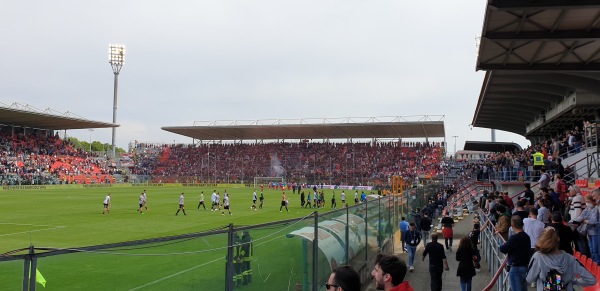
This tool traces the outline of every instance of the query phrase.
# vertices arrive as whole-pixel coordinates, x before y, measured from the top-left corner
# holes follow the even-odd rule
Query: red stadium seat
[[[591,270],[594,263],[591,258],[587,258],[585,261],[585,262],[584,266],[589,270]]]

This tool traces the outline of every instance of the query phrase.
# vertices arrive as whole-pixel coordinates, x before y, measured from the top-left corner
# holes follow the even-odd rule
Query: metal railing
[[[508,273],[505,267],[507,263],[507,256],[500,252],[499,249],[500,245],[506,241],[500,236],[495,234],[495,227],[489,220],[485,213],[479,209],[477,212],[480,216],[482,225],[488,225],[480,231],[481,253],[482,257],[486,260],[490,274],[495,274],[489,284],[484,289],[484,291],[492,290],[495,285],[498,291],[510,290],[510,286],[508,278]]]
[[[398,216],[408,208],[403,198],[391,195],[374,199],[357,205],[328,212],[315,212],[304,217],[258,225],[246,226],[230,225],[206,232],[77,248],[28,247],[0,255],[0,285],[6,290],[36,290],[36,269],[41,272],[52,289],[62,290],[83,289],[138,290],[143,288],[189,290],[236,290],[244,288],[267,290],[322,290],[334,266],[349,265],[359,272],[365,282],[369,279],[375,257],[379,252],[392,253],[399,243]]]

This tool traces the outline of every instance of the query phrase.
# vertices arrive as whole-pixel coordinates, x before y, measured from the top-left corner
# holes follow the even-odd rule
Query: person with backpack
[[[572,291],[574,285],[585,286],[591,286],[596,284],[597,280],[575,257],[558,249],[559,243],[559,236],[554,227],[546,227],[542,233],[536,245],[536,252],[531,258],[526,278],[527,282],[531,283],[536,282],[538,291],[549,290],[563,290]]]

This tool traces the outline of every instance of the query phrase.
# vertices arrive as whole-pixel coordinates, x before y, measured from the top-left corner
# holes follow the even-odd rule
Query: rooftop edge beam
[[[477,69],[487,71],[514,70],[546,71],[600,71],[600,63],[593,62],[595,63],[584,64],[582,63],[562,63],[558,65],[554,63],[536,63],[532,64],[520,63],[511,63],[504,65],[499,63],[489,64],[482,64],[478,65]]]
[[[600,40],[600,30],[596,29],[588,31],[580,30],[569,30],[552,32],[548,31],[522,31],[518,33],[516,32],[488,32],[482,37],[492,40],[534,41],[546,41],[569,40]]]
[[[491,9],[500,10],[534,10],[543,9],[547,10],[554,9],[554,10],[561,9],[594,8],[600,8],[600,2],[596,0],[581,0],[577,1],[567,0],[552,0],[534,1],[512,0],[492,0],[488,3]]]

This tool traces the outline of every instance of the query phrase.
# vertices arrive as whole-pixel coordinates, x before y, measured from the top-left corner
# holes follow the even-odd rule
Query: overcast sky
[[[386,1],[346,0],[292,1],[270,0],[236,1],[122,1],[4,1],[0,10],[2,43],[0,47],[0,102],[28,104],[43,110],[49,107],[60,112],[68,111],[88,119],[112,123],[113,75],[107,56],[109,43],[121,43],[127,45],[126,62],[119,77],[117,145],[124,148],[133,140],[153,142],[192,142],[189,138],[163,131],[160,127],[189,125],[194,121],[237,120],[429,115],[445,115],[446,138],[449,152],[454,152],[454,135],[460,150],[466,140],[490,140],[490,129],[470,128],[484,73],[475,71],[476,39],[481,33],[486,1],[478,0],[450,1]],[[522,136],[498,131],[496,140],[529,144]],[[96,129],[91,139],[111,143],[111,129]],[[91,137],[88,130],[74,130],[67,133],[87,141]]]

